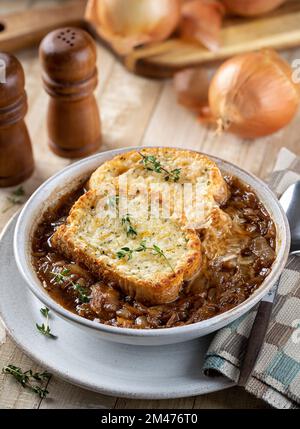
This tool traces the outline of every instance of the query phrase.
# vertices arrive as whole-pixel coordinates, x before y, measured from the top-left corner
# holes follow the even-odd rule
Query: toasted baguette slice
[[[119,155],[101,165],[91,176],[89,183],[89,189],[102,189],[114,179],[121,176],[127,176],[128,184],[141,182],[152,183],[166,183],[166,175],[164,172],[160,173],[146,169],[142,162],[142,156],[154,156],[169,172],[180,168],[178,183],[182,184],[186,183],[199,184],[205,189],[205,194],[212,196],[218,204],[224,203],[228,197],[228,188],[217,165],[208,157],[204,155],[193,151],[170,148],[160,148],[155,147],[143,149],[142,147],[140,152],[136,151],[127,152]],[[171,186],[175,185],[171,178],[167,183]]]
[[[188,230],[179,222],[169,218],[152,218],[148,219],[139,215],[142,211],[144,203],[141,193],[130,196],[128,207],[130,213],[129,218],[116,216],[110,205],[110,197],[92,189],[78,199],[72,208],[65,224],[59,227],[52,238],[52,246],[63,254],[77,262],[83,264],[97,276],[115,284],[126,294],[140,301],[151,305],[172,302],[177,298],[183,282],[191,279],[199,272],[201,265],[201,256],[200,241],[196,232]]]
[[[119,192],[118,186],[128,187],[129,191],[134,193],[140,188],[147,188],[150,194],[155,187],[155,192],[160,193],[160,198],[165,206],[167,205],[166,199],[169,194],[170,217],[178,217],[189,229],[201,230],[210,224],[211,214],[216,211],[220,204],[224,203],[228,197],[228,188],[218,167],[213,161],[206,156],[192,151],[169,148],[154,148],[143,149],[139,152],[131,151],[116,157],[100,166],[92,175],[89,182],[90,189],[96,189],[100,192]],[[154,162],[158,162],[163,169],[156,171]],[[177,176],[168,176],[167,172],[173,172],[177,172]],[[145,157],[152,162],[145,163]],[[188,206],[187,201],[192,203]]]

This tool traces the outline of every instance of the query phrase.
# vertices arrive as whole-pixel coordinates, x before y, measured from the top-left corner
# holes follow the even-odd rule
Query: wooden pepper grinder
[[[50,96],[47,121],[50,148],[59,156],[70,158],[84,157],[94,152],[99,148],[101,141],[101,132],[100,119],[97,104],[93,92],[97,84],[96,51],[95,43],[88,33],[78,28],[66,27],[51,32],[42,41],[40,47],[40,58],[43,70],[42,77],[45,89]]]
[[[4,53],[0,53],[0,61],[2,68],[0,87],[0,187],[5,187],[17,185],[29,177],[32,173],[34,168],[34,164],[31,143],[27,128],[24,121],[24,117],[27,111],[27,99],[24,87],[25,81],[23,68],[18,60],[12,55]]]

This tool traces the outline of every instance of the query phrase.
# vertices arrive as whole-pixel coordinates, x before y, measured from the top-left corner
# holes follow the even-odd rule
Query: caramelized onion
[[[255,238],[252,243],[251,249],[254,255],[258,256],[263,262],[267,266],[271,265],[274,260],[276,255],[274,251],[269,245],[267,241],[264,237],[260,236],[256,238]]]
[[[99,282],[92,287],[92,291],[90,305],[93,311],[102,318],[106,320],[110,318],[114,317],[115,312],[119,309],[120,305],[120,301],[119,300],[120,296],[118,291],[109,286],[108,286],[101,282]]]
[[[85,17],[92,25],[98,34],[110,44],[116,52],[122,55],[129,53],[135,47],[142,44],[161,41],[169,37],[179,23],[181,0],[98,0],[89,0],[86,11]]]
[[[79,277],[88,280],[89,282],[92,278],[91,274],[88,271],[77,264],[75,263],[71,263],[73,264],[69,264],[65,265],[70,274],[73,274]]]

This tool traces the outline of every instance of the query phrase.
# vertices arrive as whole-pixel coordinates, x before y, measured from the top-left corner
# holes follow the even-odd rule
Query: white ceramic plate
[[[184,397],[208,393],[224,389],[233,385],[223,377],[211,378],[205,377],[202,373],[203,358],[212,337],[205,337],[179,344],[159,346],[132,346],[110,342],[100,339],[99,336],[90,334],[67,322],[52,313],[50,321],[52,331],[59,337],[55,340],[44,337],[37,330],[34,324],[44,322],[39,310],[43,305],[29,290],[19,272],[14,259],[13,250],[13,233],[17,218],[16,216],[8,225],[2,235],[0,243],[0,314],[8,331],[17,344],[22,348],[24,352],[50,371],[69,382],[94,391],[109,395],[133,398],[158,399]]]

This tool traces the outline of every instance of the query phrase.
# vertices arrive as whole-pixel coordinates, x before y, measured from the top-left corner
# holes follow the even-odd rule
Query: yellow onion
[[[273,50],[266,49],[261,51],[240,55],[226,61],[217,71],[210,84],[209,91],[209,105],[212,117],[219,125],[221,129],[230,131],[245,138],[254,138],[264,136],[275,132],[289,123],[297,112],[299,105],[299,86],[292,82],[292,70],[288,63],[284,60]]]
[[[207,69],[203,67],[197,67],[195,68],[191,68],[185,69],[176,73],[173,80],[178,102],[183,105],[190,110],[202,115],[203,113],[203,109],[207,108],[208,102],[209,78],[209,74]]]
[[[182,6],[180,28],[180,34],[183,39],[190,40],[195,40],[201,43],[210,50],[215,51],[219,48],[219,39],[222,22],[225,11],[224,7],[218,0],[185,0]]]
[[[242,16],[255,16],[263,14],[275,9],[285,2],[287,0],[222,0],[228,11],[236,14]]]
[[[98,34],[110,44],[116,52],[122,55],[129,53],[136,46],[148,43],[161,41],[169,37],[179,23],[180,15],[181,0],[89,0],[86,11],[85,17],[91,23]]]

